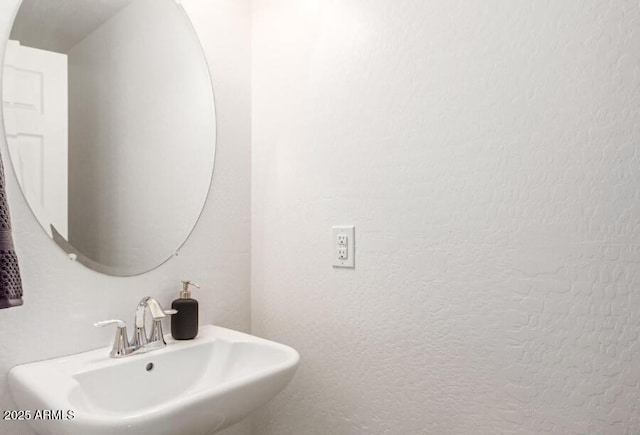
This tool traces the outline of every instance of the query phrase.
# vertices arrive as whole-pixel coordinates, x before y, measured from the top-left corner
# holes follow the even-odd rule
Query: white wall
[[[196,37],[180,7],[172,0],[135,0],[69,50],[69,242],[82,254],[123,275],[131,275],[149,270],[166,260],[185,240],[198,217],[207,194],[214,160],[215,120],[208,69]]]
[[[196,297],[200,300],[201,324],[211,323],[246,331],[250,328],[249,300],[250,192],[250,2],[246,0],[182,0],[195,24],[211,67],[216,98],[218,133],[216,164],[211,193],[200,221],[178,257],[152,272],[134,278],[116,278],[98,274],[68,261],[58,248],[46,238],[22,197],[11,166],[6,164],[8,189],[16,247],[23,275],[25,306],[0,311],[0,409],[15,409],[6,386],[6,373],[14,365],[78,352],[111,344],[113,331],[95,329],[91,325],[95,321],[114,317],[132,321],[136,304],[144,295],[151,295],[168,306],[177,294],[180,279],[191,278],[203,285]],[[11,17],[18,1],[0,1],[0,36],[8,36]],[[4,435],[22,435],[30,433],[26,424],[0,421],[0,432]],[[228,432],[238,435],[247,435],[251,430],[246,422]],[[6,141],[2,140],[1,151],[7,163]]]
[[[254,333],[292,345],[301,352],[302,364],[292,384],[254,419],[254,434],[355,434],[636,433],[640,427],[640,170],[640,9],[637,1],[518,1],[255,0],[253,19],[252,321]],[[330,266],[331,225],[356,224],[356,270],[333,270]]]

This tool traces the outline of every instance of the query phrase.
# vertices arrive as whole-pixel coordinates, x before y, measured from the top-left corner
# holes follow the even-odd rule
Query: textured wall
[[[640,45],[640,4],[636,1],[519,0],[513,1],[255,0],[253,20],[252,321],[254,333],[292,345],[302,354],[302,364],[293,383],[254,420],[254,434],[493,434],[498,433],[611,434],[640,432]],[[357,224],[356,270],[333,270],[330,266],[331,225]]]
[[[202,289],[196,297],[200,300],[201,323],[213,323],[245,331],[250,327],[249,299],[250,193],[250,2],[246,0],[182,0],[196,27],[211,66],[216,102],[218,137],[214,178],[211,191],[201,219],[178,257],[152,272],[134,278],[116,278],[98,274],[68,261],[58,248],[45,237],[21,196],[10,165],[6,165],[9,197],[17,252],[20,257],[25,291],[25,303],[23,307],[0,311],[0,409],[14,409],[6,384],[6,374],[13,365],[69,354],[108,345],[112,339],[113,331],[95,329],[91,325],[95,321],[114,317],[132,321],[136,304],[144,295],[151,295],[167,306],[177,294],[180,279],[187,277],[200,282]],[[18,1],[0,1],[0,35],[7,37],[11,18]],[[4,435],[23,435],[31,433],[25,424],[0,421],[0,432]],[[244,423],[228,432],[243,435],[249,434],[249,424]],[[7,156],[6,145],[2,139],[2,155]]]

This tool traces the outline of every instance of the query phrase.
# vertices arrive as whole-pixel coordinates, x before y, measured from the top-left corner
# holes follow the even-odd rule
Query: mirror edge
[[[19,187],[14,165],[10,155],[6,132],[4,110],[0,110],[0,156],[5,169],[5,178],[11,177],[18,186],[20,193],[21,200],[28,209],[31,221],[39,227],[39,232],[43,235],[55,246],[57,250],[74,262],[94,273],[117,278],[124,278],[140,276],[154,271],[165,265],[173,258],[177,256],[189,240],[202,220],[205,209],[212,193],[218,147],[218,125],[217,108],[211,63],[206,54],[200,36],[187,11],[180,0],[173,0],[187,24],[196,38],[198,49],[202,56],[209,80],[208,85],[211,91],[211,101],[213,112],[213,160],[209,182],[200,211],[185,237],[173,251],[167,254],[167,257],[154,266],[142,271],[117,273],[112,272],[108,266],[100,265],[94,268],[90,266],[100,264],[77,253],[68,251],[53,237],[49,237],[45,230],[38,222],[31,206]],[[12,15],[6,22],[7,26],[0,42],[1,51],[0,62],[0,102],[3,101],[3,95],[4,73],[3,69],[8,43],[13,26],[24,0],[16,0]],[[5,159],[9,155],[10,165],[6,164]],[[11,176],[7,172],[7,167],[10,167]]]

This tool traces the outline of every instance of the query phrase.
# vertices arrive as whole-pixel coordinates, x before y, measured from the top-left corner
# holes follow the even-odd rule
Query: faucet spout
[[[147,296],[141,300],[137,307],[136,311],[135,322],[137,328],[143,328],[145,324],[145,317],[146,309],[148,308],[154,320],[163,319],[166,315],[163,309],[159,303],[153,297]]]
[[[164,310],[157,300],[152,297],[148,296],[141,300],[137,307],[135,317],[135,330],[133,340],[134,347],[137,349],[144,348],[157,348],[167,346],[163,334],[161,321],[168,314],[174,314],[176,310]],[[153,319],[151,333],[147,336],[145,322],[145,316],[148,309]]]

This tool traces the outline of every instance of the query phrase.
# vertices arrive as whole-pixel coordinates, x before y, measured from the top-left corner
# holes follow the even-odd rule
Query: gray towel
[[[15,252],[11,232],[11,226],[6,193],[6,189],[4,168],[0,157],[0,309],[23,305],[22,295],[23,295],[21,278],[18,264],[18,260]]]

